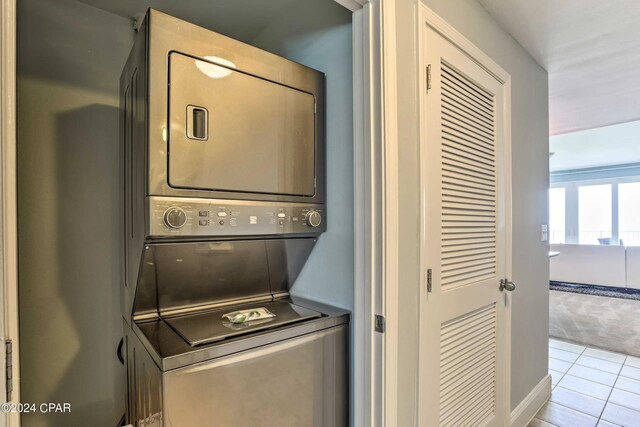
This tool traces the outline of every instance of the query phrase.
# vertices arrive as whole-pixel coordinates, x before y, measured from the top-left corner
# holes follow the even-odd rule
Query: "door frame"
[[[354,258],[355,262],[354,315],[354,358],[353,369],[354,389],[353,402],[355,426],[392,426],[397,424],[398,294],[398,248],[399,240],[397,119],[396,34],[395,3],[385,0],[358,0],[364,6],[354,14]],[[383,316],[385,323],[384,332],[375,332],[375,315]]]
[[[398,255],[399,231],[397,122],[396,31],[395,3],[384,0],[334,0],[353,12],[353,19],[354,151],[354,291],[352,388],[353,426],[392,426],[397,424],[398,308]],[[385,320],[384,332],[375,332],[375,315],[381,315]]]
[[[3,0],[0,9],[0,175],[0,197],[2,222],[0,231],[1,269],[0,296],[3,308],[2,348],[0,348],[2,367],[0,393],[6,394],[4,340],[12,339],[13,390],[11,402],[15,403],[20,402],[18,319],[17,248],[17,174],[16,149],[16,0]],[[19,413],[4,413],[4,425],[14,427],[20,426]]]
[[[511,76],[479,48],[432,10],[422,3],[418,17],[418,56],[419,94],[426,94],[426,65],[423,53],[425,46],[423,26],[429,26],[459,49],[471,59],[500,82],[504,89],[504,145],[503,149],[505,185],[505,239],[505,278],[512,278],[512,184],[511,161]],[[508,341],[504,348],[504,380],[502,385],[505,401],[503,419],[503,425],[508,426],[511,422],[510,382],[511,373],[511,296],[508,292],[504,294],[505,302],[505,317],[504,334]],[[425,386],[422,377],[420,366],[426,366],[437,361],[427,360],[425,345],[425,330],[424,326],[427,296],[426,285],[419,287],[419,360],[418,403],[426,396]],[[427,177],[424,168],[420,166],[420,248],[420,278],[426,278],[427,264],[422,254],[426,254],[426,197],[424,193]],[[425,96],[421,96],[419,120],[420,154],[420,164],[426,164],[426,151],[423,146],[426,132],[426,124],[424,119],[425,103]],[[418,425],[423,425],[426,414],[424,405],[418,405]]]

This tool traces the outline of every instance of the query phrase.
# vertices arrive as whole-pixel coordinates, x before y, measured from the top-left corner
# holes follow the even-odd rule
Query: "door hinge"
[[[427,293],[431,293],[432,291],[432,269],[428,269],[427,272],[426,276],[427,286]]]
[[[426,68],[426,92],[428,93],[431,88],[431,64],[428,64]]]
[[[375,315],[375,331],[381,333],[385,333],[386,325],[385,317],[381,315]]]
[[[12,400],[13,380],[12,357],[13,350],[12,347],[12,340],[8,339],[5,342],[5,356],[6,384],[6,401],[9,402]]]

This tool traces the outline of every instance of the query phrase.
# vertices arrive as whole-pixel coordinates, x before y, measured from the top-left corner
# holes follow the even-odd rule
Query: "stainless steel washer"
[[[324,74],[156,11],[149,10],[121,76],[122,139],[125,155],[125,270],[122,289],[122,310],[125,338],[128,393],[127,421],[136,426],[343,426],[348,424],[349,312],[291,296],[290,291],[320,235],[326,230],[324,127]],[[265,308],[276,316],[234,324],[223,318],[224,313]]]

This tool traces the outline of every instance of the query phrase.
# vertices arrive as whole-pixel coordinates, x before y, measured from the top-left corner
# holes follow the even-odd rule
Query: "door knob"
[[[504,291],[505,290],[511,292],[515,290],[516,286],[514,283],[506,279],[501,279],[500,282],[500,291]]]

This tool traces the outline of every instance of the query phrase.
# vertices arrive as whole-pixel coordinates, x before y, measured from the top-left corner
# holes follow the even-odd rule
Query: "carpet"
[[[581,293],[550,290],[550,336],[560,339],[640,357],[640,301],[635,299],[613,297]]]

